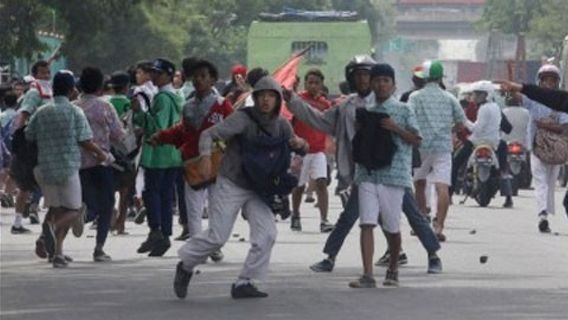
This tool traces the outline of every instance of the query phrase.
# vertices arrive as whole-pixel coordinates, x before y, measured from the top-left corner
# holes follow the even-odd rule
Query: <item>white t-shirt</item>
[[[499,106],[493,102],[487,102],[479,108],[477,119],[475,124],[468,120],[466,123],[467,127],[472,133],[469,139],[474,145],[477,145],[486,143],[491,145],[496,149],[500,140],[500,133],[501,111]]]
[[[512,106],[514,107],[508,107],[503,110],[503,112],[511,124],[512,126],[512,130],[510,134],[504,134],[503,138],[507,143],[514,142],[519,142],[526,146],[527,146],[527,133],[530,117],[528,110],[522,107]]]

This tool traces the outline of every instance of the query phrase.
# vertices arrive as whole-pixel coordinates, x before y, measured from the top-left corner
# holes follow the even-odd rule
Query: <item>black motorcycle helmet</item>
[[[355,70],[361,69],[370,71],[373,66],[377,63],[371,56],[367,55],[356,55],[348,63],[345,68],[345,78],[348,83],[351,90],[353,92],[356,90],[354,82],[352,78],[352,75]]]

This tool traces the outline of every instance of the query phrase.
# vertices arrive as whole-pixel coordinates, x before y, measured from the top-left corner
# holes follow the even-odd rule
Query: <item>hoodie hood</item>
[[[252,94],[256,105],[256,96],[260,91],[269,90],[276,92],[278,95],[278,99],[276,107],[273,112],[272,117],[280,115],[281,107],[283,99],[282,89],[280,84],[270,76],[265,76],[258,81],[254,87]]]

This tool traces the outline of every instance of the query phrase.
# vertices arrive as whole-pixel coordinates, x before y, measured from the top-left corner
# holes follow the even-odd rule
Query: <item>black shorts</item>
[[[13,154],[10,169],[10,176],[15,182],[18,188],[22,191],[26,192],[30,192],[35,191],[38,187],[33,171],[34,168],[27,164],[23,161],[18,161],[17,157]]]

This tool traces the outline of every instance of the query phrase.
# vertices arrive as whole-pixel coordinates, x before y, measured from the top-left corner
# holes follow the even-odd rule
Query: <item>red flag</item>
[[[298,66],[303,56],[311,47],[309,47],[297,53],[290,58],[284,64],[279,67],[272,73],[272,77],[279,83],[283,86],[288,89],[292,89],[293,86],[296,80],[296,77]],[[287,119],[287,120],[291,120],[293,116],[287,108],[285,103],[283,101],[281,111],[281,116]],[[234,105],[234,108],[237,109],[244,105],[246,99],[250,94],[250,92],[242,95]]]
[[[287,89],[292,89],[294,84],[296,80],[297,70],[303,56],[309,49],[309,47],[291,57],[287,62],[275,70],[272,75],[274,79]],[[281,110],[281,115],[288,120],[291,120],[293,116],[288,109],[285,102],[283,102]]]

